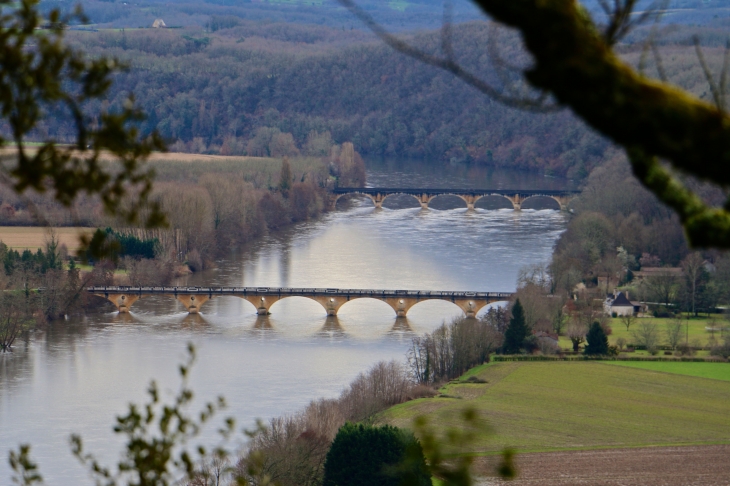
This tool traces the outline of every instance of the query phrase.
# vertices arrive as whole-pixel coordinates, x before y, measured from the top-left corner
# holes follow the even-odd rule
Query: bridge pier
[[[198,314],[200,311],[200,307],[212,297],[201,294],[190,295],[188,294],[178,294],[174,296],[177,300],[183,304],[190,314]]]
[[[520,194],[516,194],[513,196],[504,196],[512,202],[514,210],[517,211],[521,211],[521,206],[524,201],[526,198]]]
[[[572,197],[560,196],[552,196],[553,199],[557,201],[560,206],[561,211],[567,211],[568,209],[568,205],[573,198]]]
[[[380,193],[378,193],[372,196],[371,197],[371,201],[372,200],[376,208],[381,209],[382,209],[382,205],[386,197],[387,196]]]
[[[461,308],[464,313],[466,317],[475,318],[477,313],[489,303],[486,302],[478,301],[470,299],[455,299],[453,302]]]
[[[311,298],[320,304],[325,310],[328,316],[337,316],[340,307],[349,300],[349,298],[334,296],[316,296]]]
[[[430,201],[433,197],[434,196],[430,196],[427,194],[422,194],[419,196],[415,196],[418,201],[420,204],[422,209],[428,209]]]
[[[467,210],[474,210],[475,208],[475,204],[482,196],[469,195],[465,195],[463,196],[459,196],[466,202],[467,206]]]
[[[105,293],[104,297],[115,305],[119,313],[129,313],[131,305],[141,298],[141,296],[133,294],[111,294]]]
[[[382,299],[391,306],[395,312],[397,317],[406,317],[407,313],[418,301],[418,299],[405,297],[387,297]]]
[[[260,296],[240,296],[244,299],[248,301],[256,307],[258,315],[269,315],[271,306],[281,298],[279,296],[273,295]]]

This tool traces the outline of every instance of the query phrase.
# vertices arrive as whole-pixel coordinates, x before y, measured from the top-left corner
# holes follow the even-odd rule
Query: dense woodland
[[[249,143],[264,132],[277,131],[291,135],[293,144],[305,148],[311,132],[329,133],[336,144],[351,140],[362,155],[411,157],[537,170],[582,179],[604,160],[611,144],[591,131],[566,110],[548,114],[538,114],[509,108],[492,100],[445,73],[408,58],[377,42],[366,33],[311,25],[255,22],[239,18],[211,18],[217,23],[215,33],[209,28],[105,30],[69,33],[70,40],[93,55],[106,54],[128,60],[130,71],[118,77],[106,108],[119,108],[131,92],[148,115],[143,130],[157,129],[169,142],[174,151],[230,155],[263,154]],[[694,28],[686,27],[666,34],[662,48],[664,69],[669,79],[707,99],[710,94],[692,46],[688,44]],[[454,32],[454,47],[462,63],[496,85],[501,83],[500,75],[511,75],[495,68],[496,57],[489,49],[487,23],[475,22],[459,25]],[[523,66],[529,63],[515,36],[501,31],[495,43],[502,58]],[[721,65],[724,25],[705,29],[706,56],[713,70]],[[68,139],[73,135],[68,118],[60,116],[50,119],[38,135]],[[434,33],[409,35],[413,43],[429,51],[437,51],[440,42]],[[642,56],[641,45],[623,47],[625,58],[636,66]],[[646,63],[648,75],[657,75],[651,55]]]

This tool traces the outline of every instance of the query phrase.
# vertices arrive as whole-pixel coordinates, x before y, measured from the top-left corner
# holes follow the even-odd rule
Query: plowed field
[[[519,470],[519,477],[509,483],[487,478],[483,479],[478,483],[484,485],[537,486],[566,486],[570,485],[591,486],[730,486],[730,446],[726,445],[710,446],[664,447],[522,454],[517,456],[516,463]],[[482,472],[493,470],[494,457],[479,459],[478,466]]]

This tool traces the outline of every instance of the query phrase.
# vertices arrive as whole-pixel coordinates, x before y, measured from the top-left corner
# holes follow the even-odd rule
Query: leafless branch
[[[444,4],[443,18],[441,31],[442,51],[445,57],[452,62],[456,62],[453,50],[452,37],[452,18],[453,6],[450,0],[447,0]]]
[[[541,93],[535,97],[527,98],[507,96],[501,91],[466,69],[454,59],[451,49],[451,26],[442,29],[442,48],[444,52],[444,58],[426,52],[411,45],[388,32],[367,13],[351,0],[340,0],[338,1],[360,20],[384,42],[394,49],[424,63],[450,72],[463,81],[495,100],[508,106],[536,112],[550,112],[559,110],[563,108],[555,104],[548,104],[549,94]],[[449,15],[445,9],[445,17]]]
[[[693,38],[696,54],[700,65],[702,69],[714,100],[716,107],[720,110],[724,110],[724,100],[723,102],[724,95],[721,91],[719,86],[716,84],[711,72],[705,60],[701,47],[699,37],[695,35]]]
[[[637,14],[634,9],[639,0],[613,0],[613,6],[609,5],[608,0],[596,0],[609,18],[608,23],[604,32],[604,38],[609,45],[614,45],[629,33],[633,28],[644,23],[653,18],[658,22],[668,5],[669,0],[656,0],[643,11]]]
[[[665,69],[664,71],[663,63],[660,52],[656,43],[652,42],[651,45],[651,49],[655,60],[656,68],[660,78],[664,82],[668,82],[668,78]]]
[[[730,69],[730,39],[726,43],[723,61],[722,71],[721,72],[719,89],[722,101],[722,105],[721,109],[725,109],[727,105],[726,103],[727,83],[728,73],[728,69]]]

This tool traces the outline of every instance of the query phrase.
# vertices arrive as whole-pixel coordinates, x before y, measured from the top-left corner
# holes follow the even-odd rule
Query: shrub
[[[388,425],[377,427],[360,424],[346,423],[338,432],[326,457],[324,469],[324,486],[397,486],[408,480],[409,484],[421,486],[431,486],[431,481],[420,444],[412,433]],[[409,462],[404,462],[408,455]]]
[[[558,342],[551,338],[547,337],[541,337],[537,339],[537,343],[541,353],[544,355],[551,355],[559,353],[560,349]]]
[[[730,358],[730,339],[726,339],[723,345],[714,346],[710,351],[711,356],[717,356],[722,357],[726,359]]]

